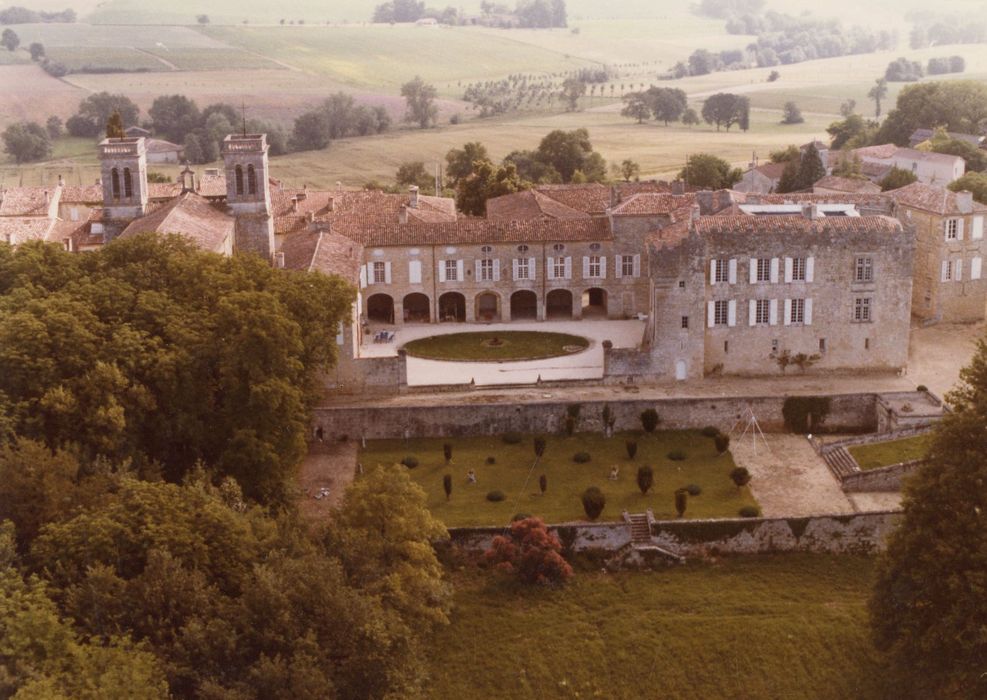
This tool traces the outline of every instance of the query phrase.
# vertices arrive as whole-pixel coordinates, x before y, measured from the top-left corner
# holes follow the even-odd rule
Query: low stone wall
[[[659,521],[652,524],[653,543],[678,555],[692,557],[716,554],[755,554],[785,552],[800,552],[869,554],[883,550],[888,535],[896,525],[900,516],[900,512],[875,512],[867,513],[796,518],[771,518]],[[581,523],[554,525],[549,528],[557,534],[567,552],[600,551],[615,552],[630,543],[630,529],[624,522],[609,523]],[[452,528],[450,532],[452,543],[468,551],[481,551],[488,548],[493,538],[504,533],[504,528]]]
[[[548,401],[516,404],[461,404],[379,407],[326,407],[315,409],[313,423],[324,427],[328,434],[373,439],[385,438],[496,435],[511,432],[558,434],[563,431],[567,406],[572,402]],[[656,408],[661,420],[659,429],[695,429],[710,425],[726,432],[739,422],[746,422],[750,408],[764,432],[782,432],[786,430],[782,413],[785,396],[763,396],[759,397],[673,398],[656,400],[622,399],[582,402],[577,431],[603,432],[602,409],[608,404],[616,417],[615,430],[640,429],[640,414],[647,408]],[[815,432],[871,432],[876,424],[876,393],[830,396],[830,413],[815,428]]]
[[[890,432],[866,434],[828,442],[812,438],[817,447],[816,451],[821,454],[826,454],[841,447],[846,448],[856,446],[890,442],[926,434],[930,432],[933,426],[929,425],[917,425],[898,429]]]
[[[617,378],[622,379],[629,377],[641,377],[653,381],[660,373],[655,371],[652,354],[648,351],[632,348],[608,348],[604,347],[604,380]]]
[[[913,474],[924,464],[927,460],[914,460],[889,466],[855,472],[844,476],[842,480],[842,489],[846,492],[876,492],[897,491],[901,490],[904,479]]]

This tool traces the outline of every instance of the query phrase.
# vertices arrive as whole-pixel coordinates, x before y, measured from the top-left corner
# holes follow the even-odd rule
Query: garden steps
[[[652,517],[649,510],[649,513],[627,514],[626,519],[631,531],[631,540],[629,544],[632,550],[653,552],[680,563],[684,562],[685,558],[658,545],[654,542],[651,532],[651,523]]]
[[[825,461],[835,476],[841,481],[845,476],[859,471],[859,467],[856,462],[845,447],[841,446],[824,452],[823,457]]]

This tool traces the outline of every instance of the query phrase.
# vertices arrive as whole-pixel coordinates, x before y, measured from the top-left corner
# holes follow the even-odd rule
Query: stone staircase
[[[652,544],[651,531],[651,526],[646,513],[640,513],[636,514],[628,514],[628,523],[630,527],[631,535],[631,544],[636,547],[648,545]]]
[[[619,550],[617,556],[619,558],[625,558],[630,554],[635,552],[641,554],[649,553],[677,563],[685,563],[685,558],[655,543],[651,533],[651,528],[654,521],[654,515],[650,510],[644,513],[624,514],[625,521],[630,529],[630,542]]]
[[[842,481],[845,476],[859,471],[859,466],[845,447],[841,446],[825,451],[822,456],[829,467],[838,480]]]

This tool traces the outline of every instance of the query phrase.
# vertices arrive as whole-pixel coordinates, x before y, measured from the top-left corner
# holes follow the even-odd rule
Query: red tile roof
[[[893,233],[902,229],[901,223],[894,218],[885,216],[838,217],[825,217],[812,220],[802,216],[719,215],[698,217],[694,223],[694,228],[700,235],[713,234],[753,234],[761,232],[798,234],[820,233],[828,231],[850,233],[863,232]]]
[[[34,187],[13,187],[0,189],[0,216],[19,216],[24,217],[39,216],[46,217],[48,214],[50,202],[57,190],[56,188]]]
[[[541,220],[501,222],[478,219],[462,219],[455,222],[431,224],[410,223],[406,224],[391,223],[338,231],[363,243],[365,247],[380,246],[477,244],[490,243],[583,241],[610,240],[613,236],[607,218],[572,220]]]
[[[486,203],[486,217],[491,220],[507,221],[512,220],[524,220],[540,218],[567,219],[589,218],[589,214],[566,205],[536,190],[527,190],[490,199]]]
[[[326,232],[302,232],[289,235],[285,238],[280,252],[284,254],[285,267],[289,269],[320,272],[330,275],[337,275],[355,285],[359,279],[359,272],[364,248],[362,244],[342,235]]]
[[[12,245],[17,245],[34,240],[47,240],[57,220],[55,219],[34,217],[30,218],[20,217],[1,217],[0,222],[0,242],[8,242]]]
[[[837,176],[825,176],[812,185],[814,189],[824,189],[835,190],[842,193],[869,194],[875,194],[881,191],[880,187],[867,179],[861,178],[849,178]]]
[[[957,193],[944,188],[919,182],[908,185],[886,193],[900,204],[912,208],[921,210],[940,215],[956,215],[971,212],[962,212],[958,206]],[[987,207],[973,199],[971,211],[980,213],[987,212]]]
[[[120,237],[128,237],[147,232],[155,232],[167,234],[179,234],[191,240],[199,247],[207,251],[222,252],[226,241],[234,236],[235,220],[204,198],[194,193],[185,193],[151,213],[133,221],[125,228]]]
[[[668,215],[673,211],[686,207],[691,207],[695,200],[694,194],[676,195],[665,193],[653,193],[643,192],[631,196],[612,209],[612,215],[619,216]]]

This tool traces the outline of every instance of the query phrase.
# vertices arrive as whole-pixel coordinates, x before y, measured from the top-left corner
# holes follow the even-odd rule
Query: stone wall
[[[655,544],[681,556],[692,557],[716,554],[756,554],[782,552],[800,552],[868,554],[883,550],[888,535],[896,525],[900,516],[899,512],[877,512],[846,515],[819,516],[802,518],[775,518],[659,521],[652,524],[652,533]],[[549,528],[558,535],[567,553],[600,550],[615,552],[630,542],[629,526],[622,522],[612,523],[581,523],[556,525]],[[454,528],[449,531],[453,544],[469,551],[480,551],[489,547],[493,537],[504,533],[504,528]]]
[[[498,435],[508,432],[559,434],[563,429],[568,402],[547,401],[521,404],[431,405],[380,407],[323,407],[315,410],[314,424],[323,425],[330,435],[364,436],[368,439],[411,437],[428,437]],[[740,421],[748,420],[748,407],[752,410],[762,430],[780,432],[785,430],[782,409],[786,396],[768,396],[748,398],[674,398],[658,400],[620,400],[583,402],[576,431],[603,432],[602,409],[608,403],[616,419],[615,430],[640,429],[640,413],[649,408],[656,408],[661,420],[659,429],[693,429],[711,425],[727,432]],[[876,428],[876,393],[831,396],[829,416],[813,425],[815,432],[869,432]]]
[[[905,478],[914,474],[927,460],[914,460],[889,466],[860,471],[844,476],[842,480],[842,489],[846,492],[879,492],[900,491]]]

